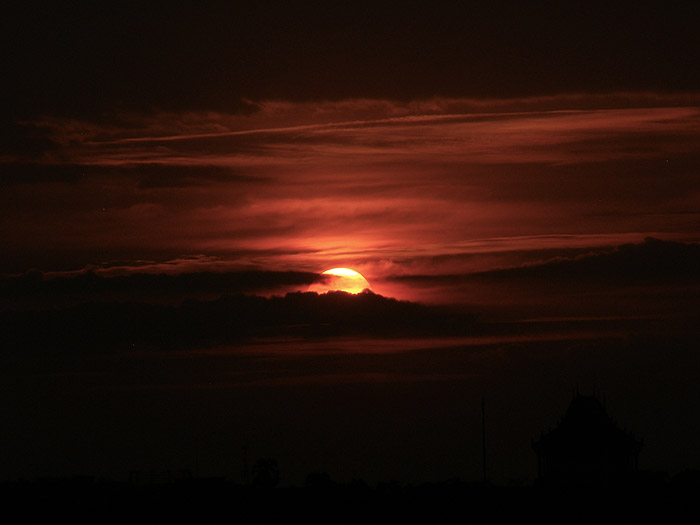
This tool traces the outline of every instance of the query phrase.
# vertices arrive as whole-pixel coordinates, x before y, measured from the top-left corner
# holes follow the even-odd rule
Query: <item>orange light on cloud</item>
[[[34,124],[49,129],[57,148],[32,164],[27,176],[20,170],[4,188],[6,213],[0,229],[10,252],[32,259],[52,249],[95,265],[129,267],[129,261],[148,259],[158,268],[165,261],[178,261],[197,254],[197,267],[315,271],[319,268],[350,266],[369,278],[376,293],[414,299],[386,278],[411,274],[450,274],[518,265],[553,256],[553,252],[641,240],[648,236],[696,238],[700,123],[699,94],[673,98],[573,95],[530,100],[488,101],[437,99],[408,103],[386,100],[350,100],[338,102],[262,102],[248,115],[209,113],[134,115],[112,123],[91,124],[57,118]],[[48,174],[38,178],[37,165]]]

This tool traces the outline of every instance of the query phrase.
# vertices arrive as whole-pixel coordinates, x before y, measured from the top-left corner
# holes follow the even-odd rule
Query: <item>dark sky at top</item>
[[[700,38],[696,29],[700,8],[696,2],[464,2],[404,4],[395,3],[353,2],[319,6],[303,2],[220,3],[203,9],[196,3],[136,4],[118,2],[108,5],[25,4],[3,8],[3,73],[6,104],[14,114],[52,113],[88,116],[116,109],[237,109],[242,98],[303,100],[354,97],[423,98],[434,96],[509,97],[574,92],[597,92],[634,90],[687,91],[699,85]]]

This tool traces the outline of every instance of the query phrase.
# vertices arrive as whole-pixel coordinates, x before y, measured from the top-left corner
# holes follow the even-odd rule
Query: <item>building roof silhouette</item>
[[[607,486],[621,480],[637,470],[637,461],[642,444],[630,434],[620,429],[608,414],[604,405],[596,396],[585,396],[576,392],[565,414],[556,428],[545,434],[532,444],[538,460],[538,477],[541,484],[565,486]]]

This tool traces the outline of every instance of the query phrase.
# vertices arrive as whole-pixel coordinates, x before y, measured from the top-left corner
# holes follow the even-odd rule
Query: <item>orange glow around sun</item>
[[[313,284],[309,287],[308,291],[319,293],[319,294],[331,291],[342,291],[353,294],[357,294],[366,289],[371,289],[370,283],[359,273],[351,269],[345,268],[333,268],[322,272],[324,280]]]

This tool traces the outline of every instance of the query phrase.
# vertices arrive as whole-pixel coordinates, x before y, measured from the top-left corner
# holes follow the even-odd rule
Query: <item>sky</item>
[[[644,439],[641,467],[671,473],[700,466],[700,404],[694,387],[700,306],[700,76],[699,5],[695,2],[599,2],[394,4],[357,2],[321,7],[292,1],[248,6],[186,3],[166,8],[125,4],[45,7],[9,4],[3,17],[2,75],[6,84],[0,140],[0,279],[3,332],[3,412],[12,425],[3,431],[0,478],[87,473],[115,477],[130,472],[181,468],[241,480],[243,446],[255,457],[275,457],[286,484],[300,484],[309,471],[325,471],[337,479],[421,481],[481,477],[481,398],[487,400],[490,478],[502,483],[527,483],[537,474],[530,442],[558,422],[575,390],[604,397],[619,424]],[[350,267],[368,278],[372,293],[356,297],[307,294],[334,267]]]

